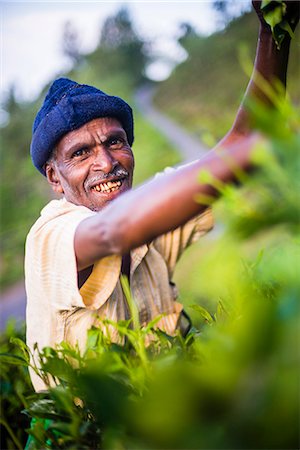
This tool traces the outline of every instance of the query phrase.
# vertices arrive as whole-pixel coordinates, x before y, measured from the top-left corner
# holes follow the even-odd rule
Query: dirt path
[[[183,161],[188,162],[199,158],[207,152],[208,148],[203,145],[198,139],[194,137],[183,128],[182,127],[154,108],[152,102],[152,98],[155,91],[155,87],[147,86],[147,85],[140,88],[136,93],[135,98],[135,102],[138,108],[147,119],[163,134],[167,137],[172,144],[179,152],[182,155]]]
[[[0,294],[0,330],[4,329],[7,321],[10,317],[14,317],[17,323],[25,319],[26,301],[26,297],[24,281],[22,280],[5,291]]]
[[[182,157],[182,162],[187,163],[200,158],[206,154],[209,149],[195,137],[190,134],[181,126],[156,109],[153,105],[152,99],[155,92],[155,86],[145,85],[136,91],[134,100],[137,107],[147,119],[151,123],[165,136],[178,151]],[[213,230],[208,233],[203,239],[214,240],[222,234],[223,230],[223,226],[219,223],[215,223]]]
[[[184,129],[154,108],[152,104],[152,99],[154,92],[153,87],[146,86],[141,88],[136,92],[135,101],[137,106],[145,117],[158,129],[166,136],[182,156],[183,162],[188,162],[198,158],[206,153],[207,148],[203,145],[195,138],[185,131]],[[23,280],[0,294],[0,330],[3,330],[7,321],[10,317],[14,317],[19,322],[25,319],[26,301],[26,296],[24,282]]]

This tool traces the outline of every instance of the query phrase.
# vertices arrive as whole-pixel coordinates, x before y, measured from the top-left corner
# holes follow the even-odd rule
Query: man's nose
[[[103,146],[99,146],[96,150],[95,148],[95,153],[93,163],[93,170],[97,171],[101,171],[105,173],[110,173],[117,164],[118,163],[117,161],[109,151]]]

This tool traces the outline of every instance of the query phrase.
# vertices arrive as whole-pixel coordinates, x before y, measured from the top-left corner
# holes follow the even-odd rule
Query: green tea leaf
[[[261,9],[265,9],[267,7],[271,4],[273,0],[262,0],[261,5]]]
[[[48,419],[66,420],[67,421],[69,420],[69,416],[65,414],[59,413],[56,410],[56,406],[55,402],[51,399],[42,399],[34,402],[27,409],[23,411],[33,417]]]
[[[291,28],[290,23],[289,25],[288,21],[285,20],[280,23],[280,28],[284,30],[288,33],[291,38],[294,38],[294,33]]]
[[[211,315],[205,308],[199,305],[195,304],[196,305],[190,305],[189,307],[196,311],[196,312],[200,313],[203,318],[210,324],[212,324],[214,321],[213,317]]]
[[[281,5],[279,5],[271,11],[264,14],[264,18],[267,23],[269,24],[272,29],[278,24],[282,21],[283,13]]]
[[[11,337],[10,341],[11,343],[16,345],[22,352],[27,362],[29,363],[30,359],[30,352],[29,347],[25,344],[24,340],[23,342],[20,338],[15,337]]]
[[[20,356],[7,353],[1,353],[0,356],[0,361],[10,364],[16,365],[27,366],[28,366],[28,361]]]

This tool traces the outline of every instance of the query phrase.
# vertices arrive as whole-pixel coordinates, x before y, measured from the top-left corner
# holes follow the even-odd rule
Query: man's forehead
[[[91,120],[77,129],[69,132],[59,141],[58,146],[61,146],[73,144],[75,141],[88,140],[92,141],[96,137],[101,141],[105,141],[107,135],[115,132],[122,133],[126,136],[126,133],[122,125],[116,118],[105,117]]]

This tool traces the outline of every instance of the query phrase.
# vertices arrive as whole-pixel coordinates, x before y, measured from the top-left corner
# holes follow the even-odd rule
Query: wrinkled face
[[[126,133],[117,119],[107,117],[94,119],[76,130],[67,133],[58,143],[55,150],[54,157],[46,166],[46,176],[54,191],[65,194],[66,200],[77,205],[83,205],[94,211],[99,211],[109,202],[124,192],[131,188],[134,165],[133,153],[128,143]]]

